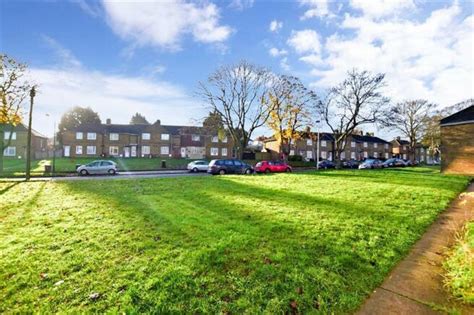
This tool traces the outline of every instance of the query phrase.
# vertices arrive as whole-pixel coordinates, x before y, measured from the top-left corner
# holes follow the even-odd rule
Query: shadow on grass
[[[6,193],[11,189],[20,183],[19,181],[6,186],[6,187],[1,190],[0,191],[0,195],[2,195]]]
[[[176,255],[164,258],[169,266],[177,265],[158,275],[150,286],[157,292],[137,293],[135,304],[139,311],[148,311],[159,307],[156,296],[165,287],[180,279],[187,283],[179,297],[170,291],[166,303],[184,303],[192,310],[199,310],[199,295],[230,304],[244,297],[258,308],[265,309],[270,301],[277,296],[288,302],[298,286],[304,287],[307,293],[299,299],[300,310],[312,311],[316,299],[321,310],[343,312],[354,310],[368,293],[382,281],[385,275],[408,250],[429,222],[421,223],[406,219],[415,215],[410,209],[401,211],[380,211],[375,204],[356,204],[351,201],[338,200],[336,196],[319,196],[255,186],[226,178],[195,178],[189,179],[156,179],[78,182],[64,182],[72,192],[81,194],[93,203],[95,199],[109,204],[120,217],[119,224],[138,234],[148,245],[141,248],[137,255],[152,255],[164,244]],[[352,175],[321,172],[314,176],[346,177],[350,181]],[[374,175],[359,173],[356,175],[375,179]],[[233,311],[241,310],[236,304]],[[283,310],[289,306],[284,302]],[[259,206],[259,200],[266,202]]]

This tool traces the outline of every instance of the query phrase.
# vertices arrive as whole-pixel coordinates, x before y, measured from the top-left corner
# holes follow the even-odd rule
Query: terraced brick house
[[[204,158],[211,159],[215,158],[232,157],[234,153],[230,137],[219,138],[217,133],[211,133],[202,127],[162,125],[159,119],[154,124],[112,124],[110,119],[107,119],[106,124],[84,124],[72,130],[64,132],[62,136],[63,151],[64,157],[109,157],[162,157],[199,159]]]
[[[351,159],[360,161],[369,158],[373,158],[386,159],[391,157],[391,144],[383,139],[370,135],[357,135],[355,134],[348,137],[345,149],[341,154],[341,160],[347,160]],[[289,155],[301,155],[304,159],[309,160],[316,159],[317,151],[317,145],[318,133],[311,132],[309,133],[304,133],[301,139],[297,140],[291,147]],[[334,136],[330,133],[323,132],[319,134],[320,139],[319,148],[319,155],[320,159],[324,159],[333,160],[335,153]],[[269,138],[264,141],[266,150],[272,152],[279,152],[279,144],[277,140],[273,138]]]
[[[440,124],[441,130],[441,170],[446,173],[474,175],[474,105],[473,105],[461,111],[460,111],[441,120]]]
[[[409,141],[401,139],[402,138],[398,137],[391,141],[392,147],[392,156],[406,160],[410,158]],[[415,148],[415,160],[422,163],[432,163],[431,159],[428,153],[428,148],[419,143]]]
[[[4,127],[5,132],[0,133],[3,138],[3,142],[6,144],[11,135],[10,142],[8,146],[4,148],[4,157],[11,158],[25,158],[27,154],[27,143],[28,127],[22,124],[20,124],[12,128],[10,127]],[[43,157],[47,153],[48,145],[48,138],[45,136],[34,130],[32,130],[31,147],[31,157],[34,159]]]

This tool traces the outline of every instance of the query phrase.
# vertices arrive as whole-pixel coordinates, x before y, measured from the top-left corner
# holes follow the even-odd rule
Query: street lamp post
[[[320,120],[318,120],[316,121],[317,127],[317,148],[316,165],[318,171],[319,169],[319,164],[320,148],[320,141],[319,126]]]
[[[33,110],[34,98],[36,94],[36,90],[34,85],[30,91],[30,102],[29,121],[27,139],[27,154],[26,159],[27,157],[26,166],[26,175],[25,177],[26,181],[30,181],[31,171],[31,148],[32,128],[32,114]]]

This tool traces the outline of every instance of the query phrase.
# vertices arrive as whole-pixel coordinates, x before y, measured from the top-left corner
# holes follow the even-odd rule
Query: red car
[[[282,172],[291,172],[292,170],[291,166],[284,162],[278,161],[260,161],[262,162],[258,162],[255,166],[255,171],[259,173]]]

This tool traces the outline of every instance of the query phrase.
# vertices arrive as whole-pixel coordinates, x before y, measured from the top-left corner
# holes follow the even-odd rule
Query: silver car
[[[196,160],[198,161],[194,161],[190,162],[187,166],[187,169],[191,172],[205,172],[208,170],[209,162],[202,160]]]
[[[83,176],[95,174],[106,174],[113,175],[117,174],[118,171],[116,163],[112,161],[108,160],[97,160],[92,162],[85,165],[82,165],[77,168],[77,173]]]

